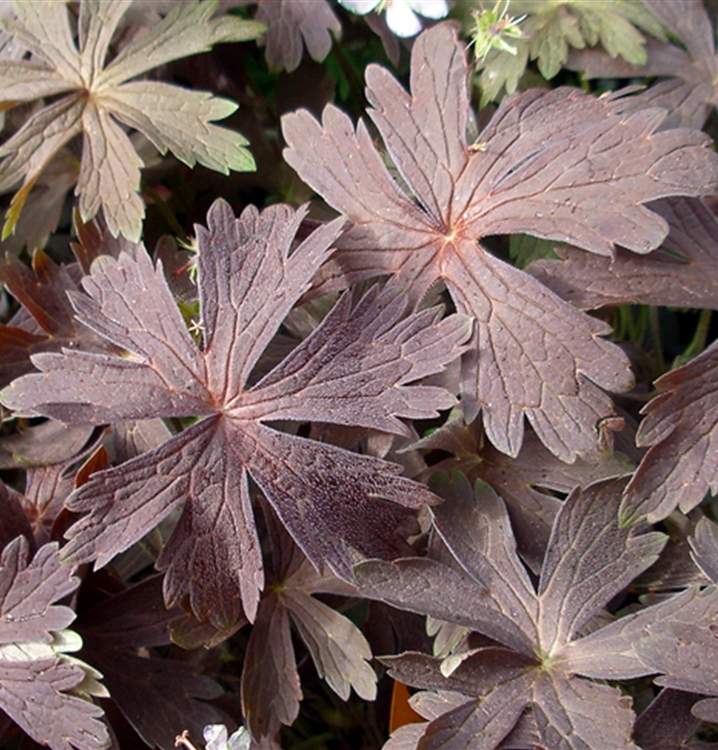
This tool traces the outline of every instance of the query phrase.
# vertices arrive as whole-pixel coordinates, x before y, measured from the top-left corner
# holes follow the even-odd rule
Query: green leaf
[[[506,3],[497,25],[505,24],[507,19],[522,19],[518,27],[522,36],[510,40],[511,50],[495,46],[478,65],[481,72],[479,83],[482,89],[482,106],[499,97],[504,88],[507,94],[515,91],[530,59],[536,61],[541,75],[548,79],[553,78],[566,64],[570,47],[580,49],[600,43],[612,57],[620,56],[630,63],[643,64],[647,61],[642,30],[661,40],[666,40],[665,28],[649,11],[633,0],[512,0]]]
[[[70,92],[37,112],[0,149],[0,190],[7,190],[22,182],[3,230],[4,237],[12,233],[27,195],[43,170],[63,146],[80,132],[84,132],[82,161],[76,192],[80,199],[80,213],[86,222],[102,208],[111,233],[136,241],[141,236],[144,206],[139,194],[141,161],[120,122],[143,133],[162,154],[169,151],[191,167],[198,162],[222,173],[253,170],[256,164],[246,148],[248,142],[241,135],[209,123],[232,115],[238,105],[204,92],[195,92],[156,82],[124,82],[157,66],[208,50],[216,43],[257,38],[265,28],[262,24],[233,17],[212,18],[218,1],[182,3],[140,37],[131,42],[104,68],[114,34],[132,0],[82,0],[77,25],[79,49],[75,44],[66,3],[16,2],[17,19],[5,19],[2,23],[6,30],[35,55],[32,61],[5,61],[0,64],[0,109],[37,98]]]
[[[250,171],[255,169],[255,162],[245,147],[249,142],[238,133],[209,124],[213,120],[223,119],[237,110],[237,104],[228,100],[214,97],[205,92],[181,90],[168,84],[147,81],[124,84],[102,100],[122,122],[143,132],[163,155],[169,149],[178,159],[192,167],[198,162],[209,168],[227,174],[231,171]]]

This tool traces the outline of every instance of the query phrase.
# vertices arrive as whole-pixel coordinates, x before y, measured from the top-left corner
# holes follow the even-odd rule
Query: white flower
[[[205,726],[203,734],[206,745],[204,750],[249,750],[251,742],[251,736],[245,727],[241,726],[228,739],[227,728],[223,725],[218,724]]]
[[[435,20],[445,17],[448,12],[448,0],[339,0],[340,4],[356,14],[364,15],[375,9],[376,13],[386,9],[386,21],[390,30],[399,37],[410,37],[419,33],[422,29],[422,23],[416,14]]]

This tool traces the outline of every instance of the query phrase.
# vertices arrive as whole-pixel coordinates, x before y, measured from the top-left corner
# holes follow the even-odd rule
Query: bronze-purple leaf
[[[583,252],[575,247],[556,248],[561,260],[542,259],[531,263],[527,270],[564,299],[585,310],[627,303],[653,305],[718,309],[718,224],[714,213],[699,199],[677,198],[658,201],[651,205],[669,224],[670,232],[661,249],[642,257],[618,247],[615,258],[605,258]]]
[[[312,595],[318,593],[355,596],[355,588],[326,571],[318,573],[271,514],[265,514],[270,533],[273,566],[268,575],[269,583],[260,603],[258,615],[250,635],[242,672],[242,702],[247,725],[258,744],[278,723],[291,724],[297,716],[302,694],[290,629],[291,622],[308,650],[318,674],[344,700],[348,700],[351,689],[367,701],[376,698],[376,674],[368,662],[372,655],[370,647],[358,627],[346,617]]]
[[[709,745],[698,744],[690,742],[700,722],[691,712],[700,699],[694,694],[667,688],[662,690],[636,721],[634,729],[634,739],[643,750],[709,750]]]
[[[172,750],[177,726],[187,727],[196,737],[207,724],[219,722],[224,717],[215,707],[198,699],[216,698],[223,691],[216,682],[200,673],[200,664],[168,656],[163,658],[149,651],[152,647],[170,645],[169,622],[183,613],[180,608],[165,610],[162,594],[161,576],[149,578],[96,604],[79,615],[74,627],[84,640],[80,656],[101,671],[112,700],[147,745],[165,750]]]
[[[4,548],[0,557],[0,707],[28,734],[39,743],[48,745],[54,750],[70,750],[72,745],[80,750],[101,750],[110,743],[106,727],[99,719],[103,714],[103,710],[84,697],[79,685],[88,678],[87,666],[77,660],[73,661],[63,655],[62,639],[56,636],[75,619],[75,613],[69,607],[55,603],[75,590],[80,582],[74,575],[74,568],[60,562],[57,544],[46,544],[28,561],[29,543],[24,537],[17,537]]]
[[[574,89],[534,90],[506,99],[482,133],[472,143],[467,139],[470,105],[464,49],[451,26],[442,23],[418,37],[412,52],[411,95],[383,67],[369,66],[366,74],[369,111],[406,189],[393,178],[363,121],[355,128],[347,116],[330,104],[320,124],[305,110],[284,117],[285,159],[330,205],[348,216],[353,226],[339,241],[340,252],[324,269],[324,287],[336,287],[381,274],[396,274],[417,302],[437,279],[444,280],[458,311],[477,320],[475,355],[465,358],[462,397],[469,422],[481,410],[488,438],[502,451],[516,456],[521,446],[525,416],[546,446],[564,461],[599,453],[596,423],[614,410],[602,388],[618,392],[630,388],[632,379],[625,355],[601,336],[609,332],[607,325],[580,313],[533,278],[491,255],[478,241],[486,235],[520,233],[571,243],[599,255],[611,255],[617,244],[643,254],[659,245],[667,233],[667,222],[642,204],[669,195],[701,195],[710,192],[718,179],[718,157],[710,152],[706,135],[690,130],[656,132],[664,116],[658,109],[624,115],[625,99],[615,95],[597,99]]]
[[[169,606],[188,596],[195,616],[229,629],[243,610],[253,619],[263,584],[262,560],[249,492],[249,476],[257,483],[303,551],[319,567],[325,564],[346,578],[358,556],[394,556],[405,549],[406,510],[436,500],[428,489],[402,476],[399,466],[276,430],[266,422],[317,421],[409,434],[401,418],[431,418],[456,403],[444,388],[412,383],[437,372],[463,352],[472,322],[459,314],[441,320],[442,310],[430,309],[406,316],[407,296],[395,285],[370,290],[354,306],[348,294],[341,298],[317,329],[261,380],[251,385],[251,374],[285,317],[303,294],[342,229],[343,219],[321,227],[292,251],[295,235],[305,213],[279,204],[261,212],[249,207],[238,220],[224,201],[216,201],[208,215],[208,229],[198,227],[201,347],[192,340],[160,268],[155,268],[144,250],[97,259],[83,284],[87,294],[71,297],[80,321],[126,352],[124,356],[72,351],[41,355],[33,360],[41,372],[16,380],[3,394],[3,401],[19,412],[46,415],[63,421],[96,423],[153,417],[198,417],[202,419],[158,447],[95,476],[67,501],[71,510],[88,513],[69,530],[64,559],[104,564],[142,537],[175,508],[184,504],[182,515],[157,564],[167,571],[164,593]]]
[[[572,464],[567,464],[554,457],[530,430],[526,432],[520,453],[516,458],[507,457],[485,441],[481,420],[477,419],[467,426],[458,409],[443,426],[415,443],[411,447],[429,451],[437,450],[454,455],[427,468],[420,477],[428,479],[431,473],[441,471],[449,473],[458,468],[472,483],[479,479],[493,487],[506,504],[521,557],[534,573],[539,573],[553,522],[561,501],[547,490],[568,494],[576,486],[586,486],[600,479],[627,473],[630,469],[626,460],[614,455],[595,464],[578,459]]]
[[[30,355],[37,352],[58,349],[62,346],[76,346],[79,333],[66,292],[78,288],[66,267],[57,265],[40,249],[33,254],[33,271],[9,253],[0,264],[0,280],[25,310],[7,325],[0,325],[0,354],[2,358],[0,381],[4,385],[23,373],[32,371]]]
[[[705,516],[697,523],[693,537],[689,541],[692,552],[692,557],[695,563],[714,585],[718,585],[718,525]]]
[[[497,641],[497,646],[480,647],[464,654],[456,667],[439,658],[410,653],[384,660],[396,679],[419,688],[456,691],[466,696],[467,702],[430,721],[417,748],[450,750],[468,747],[489,750],[498,747],[523,716],[530,714],[541,746],[575,750],[635,747],[630,738],[634,717],[629,702],[618,690],[586,680],[581,675],[600,679],[642,676],[665,670],[666,665],[648,664],[637,648],[629,649],[623,632],[605,639],[590,663],[573,659],[574,650],[581,655],[581,644],[612,628],[611,624],[586,638],[581,631],[618,591],[655,561],[664,543],[663,535],[619,528],[617,511],[626,479],[608,479],[572,492],[556,515],[537,590],[516,554],[514,541],[504,504],[488,486],[478,483],[474,494],[467,480],[456,471],[451,479],[441,474],[434,485],[446,502],[432,509],[438,533],[464,573],[461,591],[455,583],[461,577],[454,569],[434,560],[366,561],[354,569],[362,593],[393,605],[466,626]],[[669,627],[662,629],[660,616],[650,617],[637,629],[643,642],[664,637],[675,650],[680,643]]]
[[[266,46],[265,56],[270,70],[277,72],[283,69],[291,73],[300,65],[305,44],[309,55],[320,63],[329,54],[332,44],[332,35],[338,37],[341,31],[341,25],[330,5],[326,0],[315,0],[311,2],[294,2],[290,0],[259,0],[255,20],[265,23],[268,27],[264,38]]]
[[[661,393],[644,407],[645,417],[638,430],[637,441],[639,445],[650,446],[627,488],[621,511],[624,523],[631,523],[644,516],[652,523],[664,518],[677,508],[686,513],[699,504],[709,489],[718,492],[718,343],[714,343],[689,363],[663,375],[654,383]]]

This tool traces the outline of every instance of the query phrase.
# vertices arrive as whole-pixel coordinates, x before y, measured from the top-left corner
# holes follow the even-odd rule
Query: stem
[[[698,323],[693,338],[683,354],[676,358],[673,366],[680,366],[686,363],[699,354],[705,349],[707,337],[711,320],[712,310],[708,309],[703,309],[700,313]]]
[[[324,733],[314,736],[293,746],[293,750],[309,750],[322,744],[329,740],[335,739],[335,734],[332,732],[324,732]]]
[[[666,369],[665,360],[663,354],[660,330],[659,312],[658,308],[653,306],[649,308],[649,325],[651,340],[651,350],[656,367],[657,373],[664,373]]]
[[[183,242],[187,242],[188,239],[184,229],[170,209],[166,201],[154,190],[148,186],[144,186],[141,191],[149,196],[153,201],[161,214],[172,230]]]
[[[189,750],[199,750],[192,742],[189,738],[189,734],[188,730],[184,730],[181,735],[176,736],[174,743],[175,747],[185,746]]]

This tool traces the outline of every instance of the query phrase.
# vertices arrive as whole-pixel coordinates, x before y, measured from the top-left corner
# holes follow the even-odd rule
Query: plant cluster
[[[0,278],[7,292],[0,334],[0,740],[4,747],[90,750],[187,747],[203,736],[208,749],[348,747],[396,750],[704,750],[718,745],[718,509],[718,345],[709,315],[718,305],[718,158],[711,139],[718,67],[712,18],[699,0],[503,0],[494,6],[438,0],[244,1],[18,0],[2,19],[0,187],[7,207]]]

